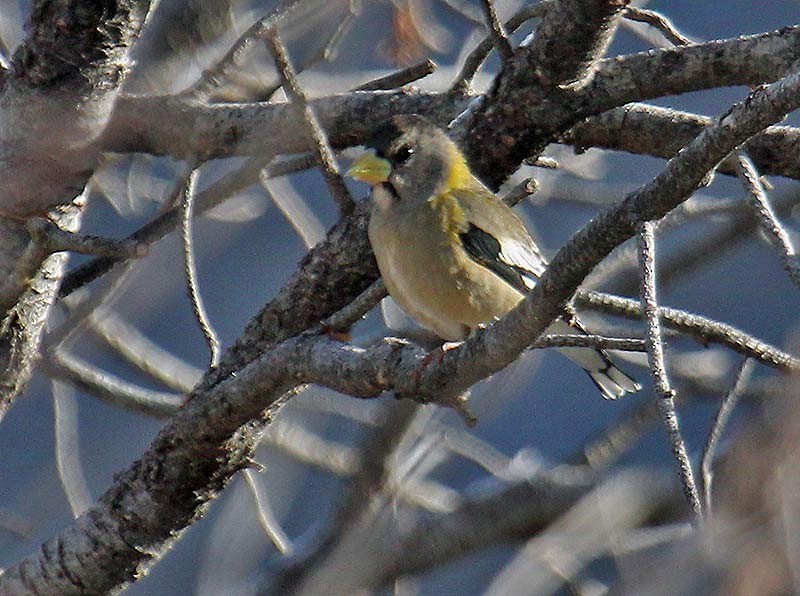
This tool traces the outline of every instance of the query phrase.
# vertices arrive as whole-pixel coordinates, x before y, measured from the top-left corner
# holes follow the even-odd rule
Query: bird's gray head
[[[366,146],[374,149],[377,159],[388,161],[388,175],[381,185],[393,201],[392,207],[402,208],[406,206],[410,207],[463,182],[462,178],[469,175],[463,157],[454,142],[439,128],[420,115],[400,115],[392,118],[377,130]]]

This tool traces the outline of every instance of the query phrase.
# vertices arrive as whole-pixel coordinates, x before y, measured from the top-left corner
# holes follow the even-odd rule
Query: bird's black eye
[[[414,151],[413,147],[407,144],[404,144],[397,149],[394,156],[394,160],[397,164],[401,165],[408,161],[409,158],[413,155]]]

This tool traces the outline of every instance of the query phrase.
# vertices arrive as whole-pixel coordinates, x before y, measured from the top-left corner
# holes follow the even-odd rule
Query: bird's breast
[[[442,220],[444,213],[428,204],[401,214],[375,206],[369,225],[369,235],[378,264],[390,295],[409,316],[444,339],[452,341],[463,339],[480,324],[489,323],[505,314],[518,303],[522,295],[486,268],[472,261]]]

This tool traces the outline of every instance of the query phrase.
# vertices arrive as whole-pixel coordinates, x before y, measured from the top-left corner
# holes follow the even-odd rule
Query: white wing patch
[[[547,264],[532,244],[522,243],[507,240],[501,244],[501,251],[498,258],[517,269],[521,274],[525,284],[528,289],[533,288],[536,282],[546,268]],[[524,274],[520,269],[530,273],[528,275]]]

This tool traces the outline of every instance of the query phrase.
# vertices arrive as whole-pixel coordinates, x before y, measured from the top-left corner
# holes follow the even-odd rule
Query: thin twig
[[[185,399],[183,395],[148,390],[118,378],[60,350],[43,361],[43,368],[50,376],[72,383],[90,395],[104,402],[123,409],[140,413],[156,418],[167,418],[176,412],[182,405]]]
[[[200,368],[191,365],[162,347],[148,337],[140,330],[128,322],[120,315],[109,308],[104,308],[88,317],[90,329],[101,338],[125,360],[141,371],[174,391],[188,394],[202,376],[203,372]]]
[[[779,253],[783,267],[794,284],[800,288],[800,263],[788,233],[783,227],[769,201],[763,184],[753,162],[745,153],[739,152],[734,161],[734,166],[737,174],[746,189],[748,201],[752,207],[758,219],[759,224]]]
[[[646,323],[646,340],[649,365],[658,400],[659,408],[667,433],[671,449],[678,465],[685,497],[696,522],[700,518],[702,511],[699,496],[687,450],[680,431],[674,401],[675,393],[670,384],[666,369],[656,289],[654,222],[648,221],[639,225],[639,258],[641,273],[641,304]]]
[[[509,59],[513,53],[513,49],[503,26],[499,19],[492,0],[481,0],[481,6],[487,26],[495,48],[504,60]]]
[[[754,361],[748,358],[744,360],[738,371],[731,389],[722,400],[709,433],[701,459],[701,486],[703,490],[705,513],[707,519],[711,519],[712,513],[712,493],[713,471],[712,465],[717,445],[732,412],[742,396],[751,376],[754,365]]]
[[[300,4],[302,0],[287,0],[259,19],[245,31],[214,66],[204,71],[199,79],[183,93],[193,97],[203,99],[213,91],[219,84],[221,77],[230,66],[236,63],[236,61],[249,44],[260,37],[264,31],[289,15],[296,6]]]
[[[306,125],[308,134],[312,138],[316,148],[320,166],[329,189],[338,205],[341,215],[348,215],[353,211],[355,204],[347,189],[341,176],[332,150],[327,140],[326,136],[303,91],[299,84],[285,48],[279,37],[277,29],[271,28],[263,33],[264,40],[274,59],[277,68],[280,74],[284,90],[293,103],[295,103]]]
[[[549,348],[590,347],[600,349],[641,352],[645,352],[647,348],[645,340],[636,338],[620,337],[608,337],[600,335],[577,335],[545,334],[532,344],[531,348]]]
[[[83,470],[80,458],[79,443],[77,402],[73,389],[61,381],[52,379],[51,386],[54,414],[54,424],[56,465],[60,481],[74,518],[77,518],[92,505],[93,501]]]
[[[192,236],[192,216],[198,170],[193,169],[185,186],[182,207],[183,214],[182,225],[182,235],[184,255],[184,263],[188,294],[192,304],[195,317],[206,340],[210,352],[209,367],[213,368],[218,364],[220,351],[220,343],[207,315],[199,289],[197,281],[197,273],[194,255]]]
[[[666,326],[684,333],[705,345],[710,342],[719,343],[741,354],[778,369],[786,371],[800,371],[800,359],[758,339],[730,325],[678,309],[666,307],[659,307],[660,321]],[[579,290],[574,297],[577,305],[628,318],[642,319],[641,303],[631,299],[604,293],[583,290]]]
[[[398,88],[425,77],[434,72],[438,66],[431,58],[426,60],[385,76],[377,78],[362,84],[354,89],[356,91],[364,91],[387,90]]]
[[[29,219],[26,224],[26,228],[32,239],[38,244],[40,248],[48,253],[66,251],[89,255],[104,256],[119,259],[137,258],[147,255],[147,248],[145,244],[131,239],[123,239],[119,240],[90,235],[82,235],[63,231],[47,219],[38,217]]]
[[[243,473],[246,484],[253,497],[259,523],[268,538],[279,552],[283,555],[291,555],[292,547],[291,541],[281,527],[279,522],[276,518],[265,496],[260,489],[256,477],[256,473],[252,470],[246,469]]]
[[[494,35],[489,35],[477,45],[473,51],[467,56],[462,67],[450,89],[451,92],[457,92],[468,93],[471,87],[472,82],[476,74],[483,64],[494,46]],[[538,3],[520,10],[505,23],[505,30],[511,33],[515,32],[525,22],[533,18],[541,17],[553,2],[549,0],[543,0]]]
[[[508,192],[503,198],[503,202],[512,207],[533,194],[539,189],[536,181],[532,176],[523,180]]]
[[[627,6],[623,13],[623,17],[629,20],[639,22],[645,23],[658,30],[668,41],[677,46],[687,45],[693,43],[693,40],[681,34],[669,19],[657,12],[632,6]]]
[[[325,237],[325,229],[323,225],[308,206],[304,197],[299,194],[287,180],[275,179],[270,179],[266,169],[259,176],[260,183],[266,194],[281,212],[308,249],[312,248]],[[314,165],[317,159],[313,159]]]
[[[297,70],[296,74],[305,71],[319,63],[325,61],[329,61],[334,58],[336,51],[336,47],[349,29],[356,15],[353,9],[353,1],[350,2],[350,9],[331,36],[327,43],[316,52],[305,59],[297,65]],[[253,101],[269,101],[276,92],[283,87],[283,83],[281,82],[268,88],[261,94],[261,98],[254,98]]]
[[[348,330],[387,295],[387,290],[381,277],[374,282],[350,303],[333,315],[322,322],[322,327],[335,331],[344,331]]]

